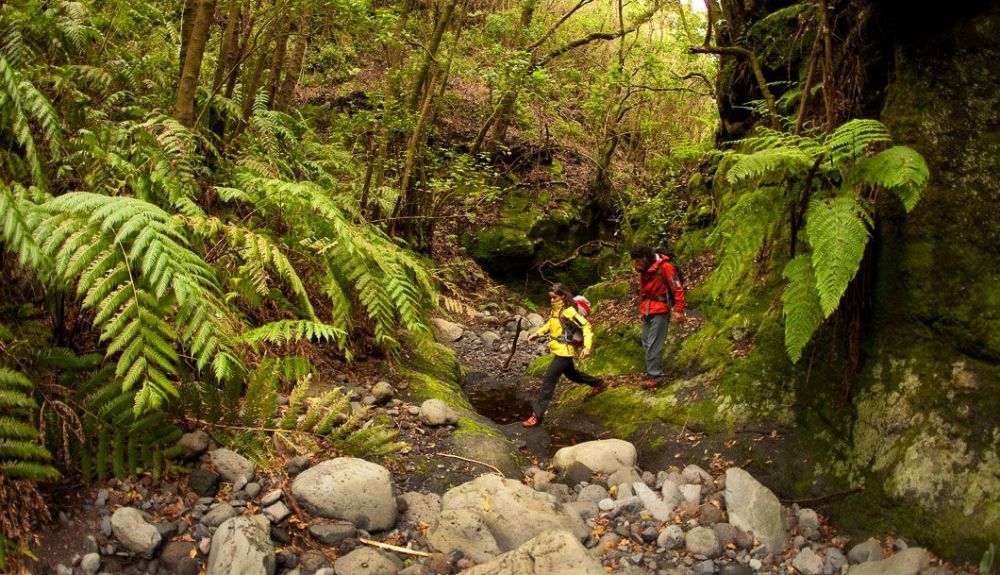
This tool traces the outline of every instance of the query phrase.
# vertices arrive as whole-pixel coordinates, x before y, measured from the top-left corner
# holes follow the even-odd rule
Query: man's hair
[[[653,259],[654,255],[652,248],[644,243],[638,243],[633,245],[630,251],[631,260],[648,260]]]

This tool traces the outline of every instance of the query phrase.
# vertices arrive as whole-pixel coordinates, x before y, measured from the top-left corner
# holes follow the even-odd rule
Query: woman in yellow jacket
[[[548,321],[533,334],[528,337],[528,342],[547,334],[551,337],[547,347],[554,357],[544,376],[540,395],[533,407],[533,415],[523,422],[524,427],[534,427],[541,423],[545,412],[553,396],[556,384],[561,375],[565,375],[571,381],[592,386],[592,395],[602,391],[606,388],[603,380],[576,370],[573,360],[577,346],[573,343],[575,332],[582,331],[582,349],[579,358],[584,359],[590,355],[593,337],[593,331],[588,320],[576,310],[571,293],[564,285],[558,283],[553,285],[549,292],[552,308]],[[582,304],[589,306],[585,299],[580,298]]]

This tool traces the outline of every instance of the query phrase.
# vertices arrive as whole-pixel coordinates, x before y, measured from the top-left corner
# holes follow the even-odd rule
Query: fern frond
[[[798,362],[803,349],[822,322],[823,314],[820,304],[810,256],[806,254],[799,254],[784,267],[783,276],[789,282],[782,297],[785,328],[785,346],[792,363]]]
[[[891,136],[884,124],[876,120],[866,119],[855,119],[838,126],[829,136],[825,143],[830,152],[834,163],[838,164],[845,160],[861,157],[869,146],[890,142]]]
[[[929,169],[922,155],[907,146],[893,146],[872,157],[866,157],[859,161],[856,169],[862,181],[872,186],[879,186],[897,193],[902,201],[906,211],[910,212],[919,200],[922,191],[926,185],[929,178]]]
[[[758,178],[769,175],[776,174],[784,176],[793,176],[808,170],[813,162],[809,155],[797,148],[783,147],[784,148],[767,149],[761,150],[748,155],[737,155],[737,161],[726,173],[727,182],[736,183],[748,179]]]
[[[817,289],[824,318],[830,316],[836,308],[848,285],[858,271],[869,237],[868,224],[854,197],[844,196],[827,201],[813,200],[807,212],[806,233],[812,249],[812,266],[815,271]]]
[[[343,342],[346,335],[344,331],[327,324],[306,320],[282,320],[273,322],[248,331],[241,336],[241,340],[252,345],[262,341],[273,343],[293,343],[301,340],[339,342]]]

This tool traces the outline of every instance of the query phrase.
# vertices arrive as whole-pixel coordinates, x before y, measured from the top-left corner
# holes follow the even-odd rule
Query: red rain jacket
[[[678,312],[684,312],[684,290],[678,274],[667,257],[657,255],[656,260],[648,269],[640,273],[640,316],[670,313],[670,304],[673,303],[673,309]]]

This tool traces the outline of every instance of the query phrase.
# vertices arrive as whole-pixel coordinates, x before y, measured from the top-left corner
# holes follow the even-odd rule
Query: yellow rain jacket
[[[535,334],[536,338],[549,333],[550,339],[548,345],[549,351],[557,356],[568,357],[575,357],[576,347],[564,338],[563,322],[559,319],[562,317],[564,321],[571,322],[582,330],[584,349],[590,350],[593,338],[593,332],[589,321],[576,310],[575,306],[566,307],[562,302],[558,302],[552,309],[548,321],[539,328]]]

